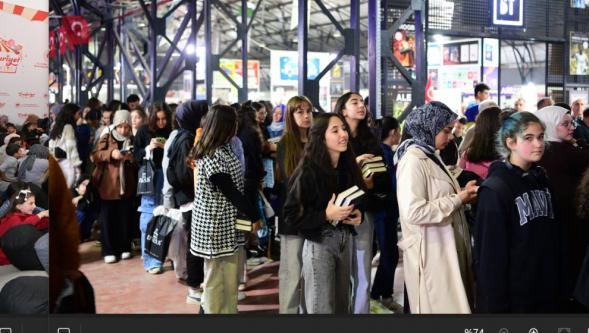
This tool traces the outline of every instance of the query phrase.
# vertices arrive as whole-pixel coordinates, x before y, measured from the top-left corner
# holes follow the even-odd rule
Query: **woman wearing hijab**
[[[451,138],[452,129],[457,116],[445,104],[438,102],[431,102],[413,111],[405,121],[404,129],[412,138],[404,141],[397,150],[394,159],[397,166],[397,194],[402,232],[402,240],[397,244],[403,251],[403,261],[406,285],[411,312],[415,314],[430,313],[471,313],[473,285],[471,267],[471,253],[469,233],[466,219],[463,212],[463,206],[476,198],[477,187],[474,181],[469,182],[463,191],[444,165],[436,151],[444,148]]]
[[[19,181],[35,184],[41,188],[46,179],[48,168],[48,158],[49,152],[48,148],[36,143],[29,150],[26,157],[20,163],[17,175]]]
[[[268,128],[269,133],[271,138],[283,136],[282,135],[285,128],[284,113],[285,105],[278,105],[273,109],[272,114],[272,121]]]
[[[573,144],[574,121],[566,109],[559,106],[548,106],[533,113],[546,125],[545,135],[546,147],[545,152],[538,164],[546,169],[553,200],[556,220],[564,224],[564,244],[566,244],[563,255],[565,262],[565,300],[567,304],[563,310],[567,312],[574,312],[576,307],[570,300],[589,240],[589,226],[578,218],[575,213],[575,193],[574,189],[580,182],[584,172],[589,165],[589,150],[579,148]]]

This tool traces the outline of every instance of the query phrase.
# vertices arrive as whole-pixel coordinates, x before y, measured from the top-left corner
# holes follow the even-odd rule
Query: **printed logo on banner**
[[[518,26],[523,26],[523,14],[524,0],[492,0],[493,5],[492,8],[492,14],[493,24],[497,25]]]
[[[36,94],[32,92],[19,92],[18,95],[19,97],[26,98],[31,98],[35,97]]]
[[[16,73],[23,57],[23,46],[19,44],[12,39],[5,39],[0,36],[0,73]]]

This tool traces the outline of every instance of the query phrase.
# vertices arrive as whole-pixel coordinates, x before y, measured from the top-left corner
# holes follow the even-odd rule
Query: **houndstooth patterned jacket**
[[[243,178],[238,159],[232,151],[229,144],[220,147],[210,156],[206,156],[198,160],[196,164],[198,173],[195,184],[195,195],[192,214],[190,251],[193,255],[209,259],[232,255],[237,249],[238,245],[243,245],[245,241],[243,232],[235,230],[235,221],[238,213],[237,209],[209,180],[212,175],[220,173],[225,173],[230,175],[238,190],[244,191]]]

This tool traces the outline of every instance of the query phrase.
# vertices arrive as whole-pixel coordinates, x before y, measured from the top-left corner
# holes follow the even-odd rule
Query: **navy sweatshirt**
[[[480,313],[550,313],[557,312],[560,302],[559,296],[562,288],[561,269],[561,225],[554,217],[553,202],[544,169],[538,166],[533,166],[526,172],[520,168],[503,161],[496,161],[491,165],[488,177],[479,189],[478,208],[475,223],[474,263],[477,282],[476,311]]]

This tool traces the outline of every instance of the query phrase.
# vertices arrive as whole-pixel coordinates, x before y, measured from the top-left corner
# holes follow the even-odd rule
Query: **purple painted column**
[[[360,60],[359,58],[360,50],[359,52],[360,44],[360,32],[359,15],[360,7],[359,0],[351,0],[350,19],[350,25],[353,32],[353,37],[354,45],[353,49],[354,53],[350,60],[350,87],[352,91],[359,91],[359,86],[360,68],[359,64]],[[371,79],[374,77],[370,77],[370,81]]]
[[[298,69],[298,91],[299,95],[305,95],[306,92],[305,89],[307,78],[307,74],[308,70],[307,65],[308,35],[307,23],[307,11],[308,7],[307,0],[298,0]]]
[[[380,24],[377,20],[378,0],[369,0],[368,5],[368,48],[369,86],[370,106],[369,104],[370,111],[374,117],[376,117],[377,97],[377,85],[380,80],[377,76],[377,25]]]

